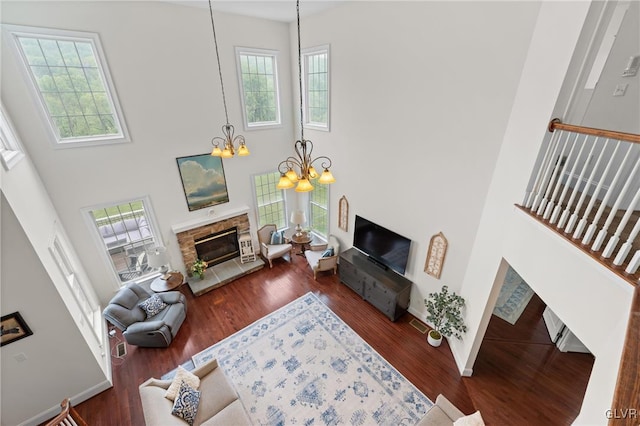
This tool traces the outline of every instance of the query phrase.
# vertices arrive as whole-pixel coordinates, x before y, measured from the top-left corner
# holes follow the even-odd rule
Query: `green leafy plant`
[[[450,293],[446,284],[439,292],[430,293],[427,299],[425,299],[425,304],[428,314],[427,321],[433,325],[436,332],[447,337],[455,336],[457,339],[461,339],[462,333],[466,332],[467,328],[462,317],[461,311],[465,304],[465,300],[454,292]],[[432,337],[439,338],[432,334]]]
[[[208,266],[207,262],[204,262],[206,261],[199,259],[197,259],[191,267],[191,271],[194,275],[198,276],[202,276],[203,275],[205,270]]]

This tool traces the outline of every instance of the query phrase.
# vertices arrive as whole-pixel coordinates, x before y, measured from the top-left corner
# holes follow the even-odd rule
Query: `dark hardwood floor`
[[[283,259],[275,260],[273,269],[265,268],[199,297],[194,297],[187,285],[180,287],[188,302],[187,318],[175,339],[168,348],[143,348],[127,345],[127,355],[122,359],[113,357],[113,387],[76,407],[90,425],[144,425],[138,386],[149,377],[159,377],[190,359],[192,355],[202,350],[310,291],[314,293],[331,309],[428,397],[433,400],[441,392],[467,414],[479,409],[488,424],[523,424],[513,419],[523,419],[522,411],[528,412],[525,419],[530,424],[569,424],[579,409],[591,366],[583,365],[580,380],[572,367],[571,378],[563,373],[568,365],[561,357],[550,352],[550,345],[522,344],[521,340],[528,339],[525,331],[514,331],[513,343],[508,341],[509,328],[498,329],[491,323],[487,339],[480,352],[472,378],[461,378],[446,341],[438,348],[429,347],[424,335],[410,325],[411,315],[407,314],[394,323],[340,282],[337,276],[321,273],[315,282],[305,258],[293,255],[292,264]],[[115,344],[123,339],[119,333],[110,340],[113,356]],[[553,413],[553,421],[546,421],[549,413]],[[548,380],[540,380],[540,376],[548,376]]]

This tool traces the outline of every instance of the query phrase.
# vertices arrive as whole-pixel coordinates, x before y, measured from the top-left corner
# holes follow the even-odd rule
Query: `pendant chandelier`
[[[248,156],[250,153],[246,145],[245,138],[241,135],[234,136],[234,126],[229,123],[224,86],[223,81],[219,55],[211,0],[208,0],[209,6],[211,22],[219,73],[226,124],[222,126],[223,137],[216,136],[211,141],[213,149],[210,155],[225,158],[232,158],[236,153],[235,144],[238,144],[237,152],[238,156]],[[222,142],[223,149],[219,148]]]
[[[294,147],[297,157],[290,156],[278,165],[278,170],[281,175],[280,179],[277,185],[277,189],[288,189],[293,187],[296,182],[295,192],[308,192],[314,189],[311,181],[318,178],[318,183],[325,184],[330,184],[336,182],[329,169],[332,163],[328,157],[322,156],[312,159],[313,143],[309,140],[305,140],[304,135],[303,101],[302,68],[300,32],[300,17],[299,0],[297,0],[297,25],[298,47],[298,65],[300,100],[300,117],[301,139],[295,142]],[[323,171],[319,178],[313,163],[319,164]]]

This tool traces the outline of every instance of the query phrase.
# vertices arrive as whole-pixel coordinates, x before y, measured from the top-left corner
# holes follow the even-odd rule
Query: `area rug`
[[[534,293],[532,289],[527,284],[511,267],[508,267],[504,282],[499,295],[494,309],[493,314],[514,325],[525,309],[532,297]]]
[[[309,293],[194,356],[193,361],[196,367],[215,357],[235,388],[252,422],[257,425],[276,425],[293,424],[311,426],[346,424],[357,425],[412,425],[418,422],[431,407],[433,403],[371,347],[313,294]]]

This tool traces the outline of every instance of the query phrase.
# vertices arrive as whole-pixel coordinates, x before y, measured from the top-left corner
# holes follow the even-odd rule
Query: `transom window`
[[[137,281],[158,273],[156,269],[150,267],[148,254],[154,247],[162,245],[158,235],[157,227],[150,210],[148,199],[139,199],[120,204],[110,205],[88,210],[90,220],[95,226],[99,239],[101,248],[106,255],[113,270],[121,283]]]
[[[280,173],[276,172],[271,172],[258,175],[254,175],[253,180],[254,193],[258,216],[258,226],[261,227],[267,224],[275,224],[278,229],[283,229],[287,227],[286,215],[287,209],[285,194],[284,190],[279,189],[276,187],[280,177]]]
[[[9,170],[25,156],[20,142],[9,117],[5,110],[3,105],[0,104],[0,158],[6,170]]]
[[[320,236],[326,240],[328,238],[329,230],[329,185],[316,185],[314,190],[309,193],[309,208],[310,214],[309,223],[311,231]]]
[[[40,102],[56,142],[61,145],[93,144],[109,142],[123,142],[128,140],[124,123],[97,34],[18,26],[5,26],[15,42],[14,44],[29,76],[36,95]]]
[[[305,125],[323,130],[329,130],[330,105],[329,100],[329,45],[305,49],[302,54],[304,83],[303,92],[305,119]]]
[[[236,48],[236,55],[242,100],[244,124],[246,129],[277,125],[281,125],[278,87],[277,80],[277,51],[241,48]]]

